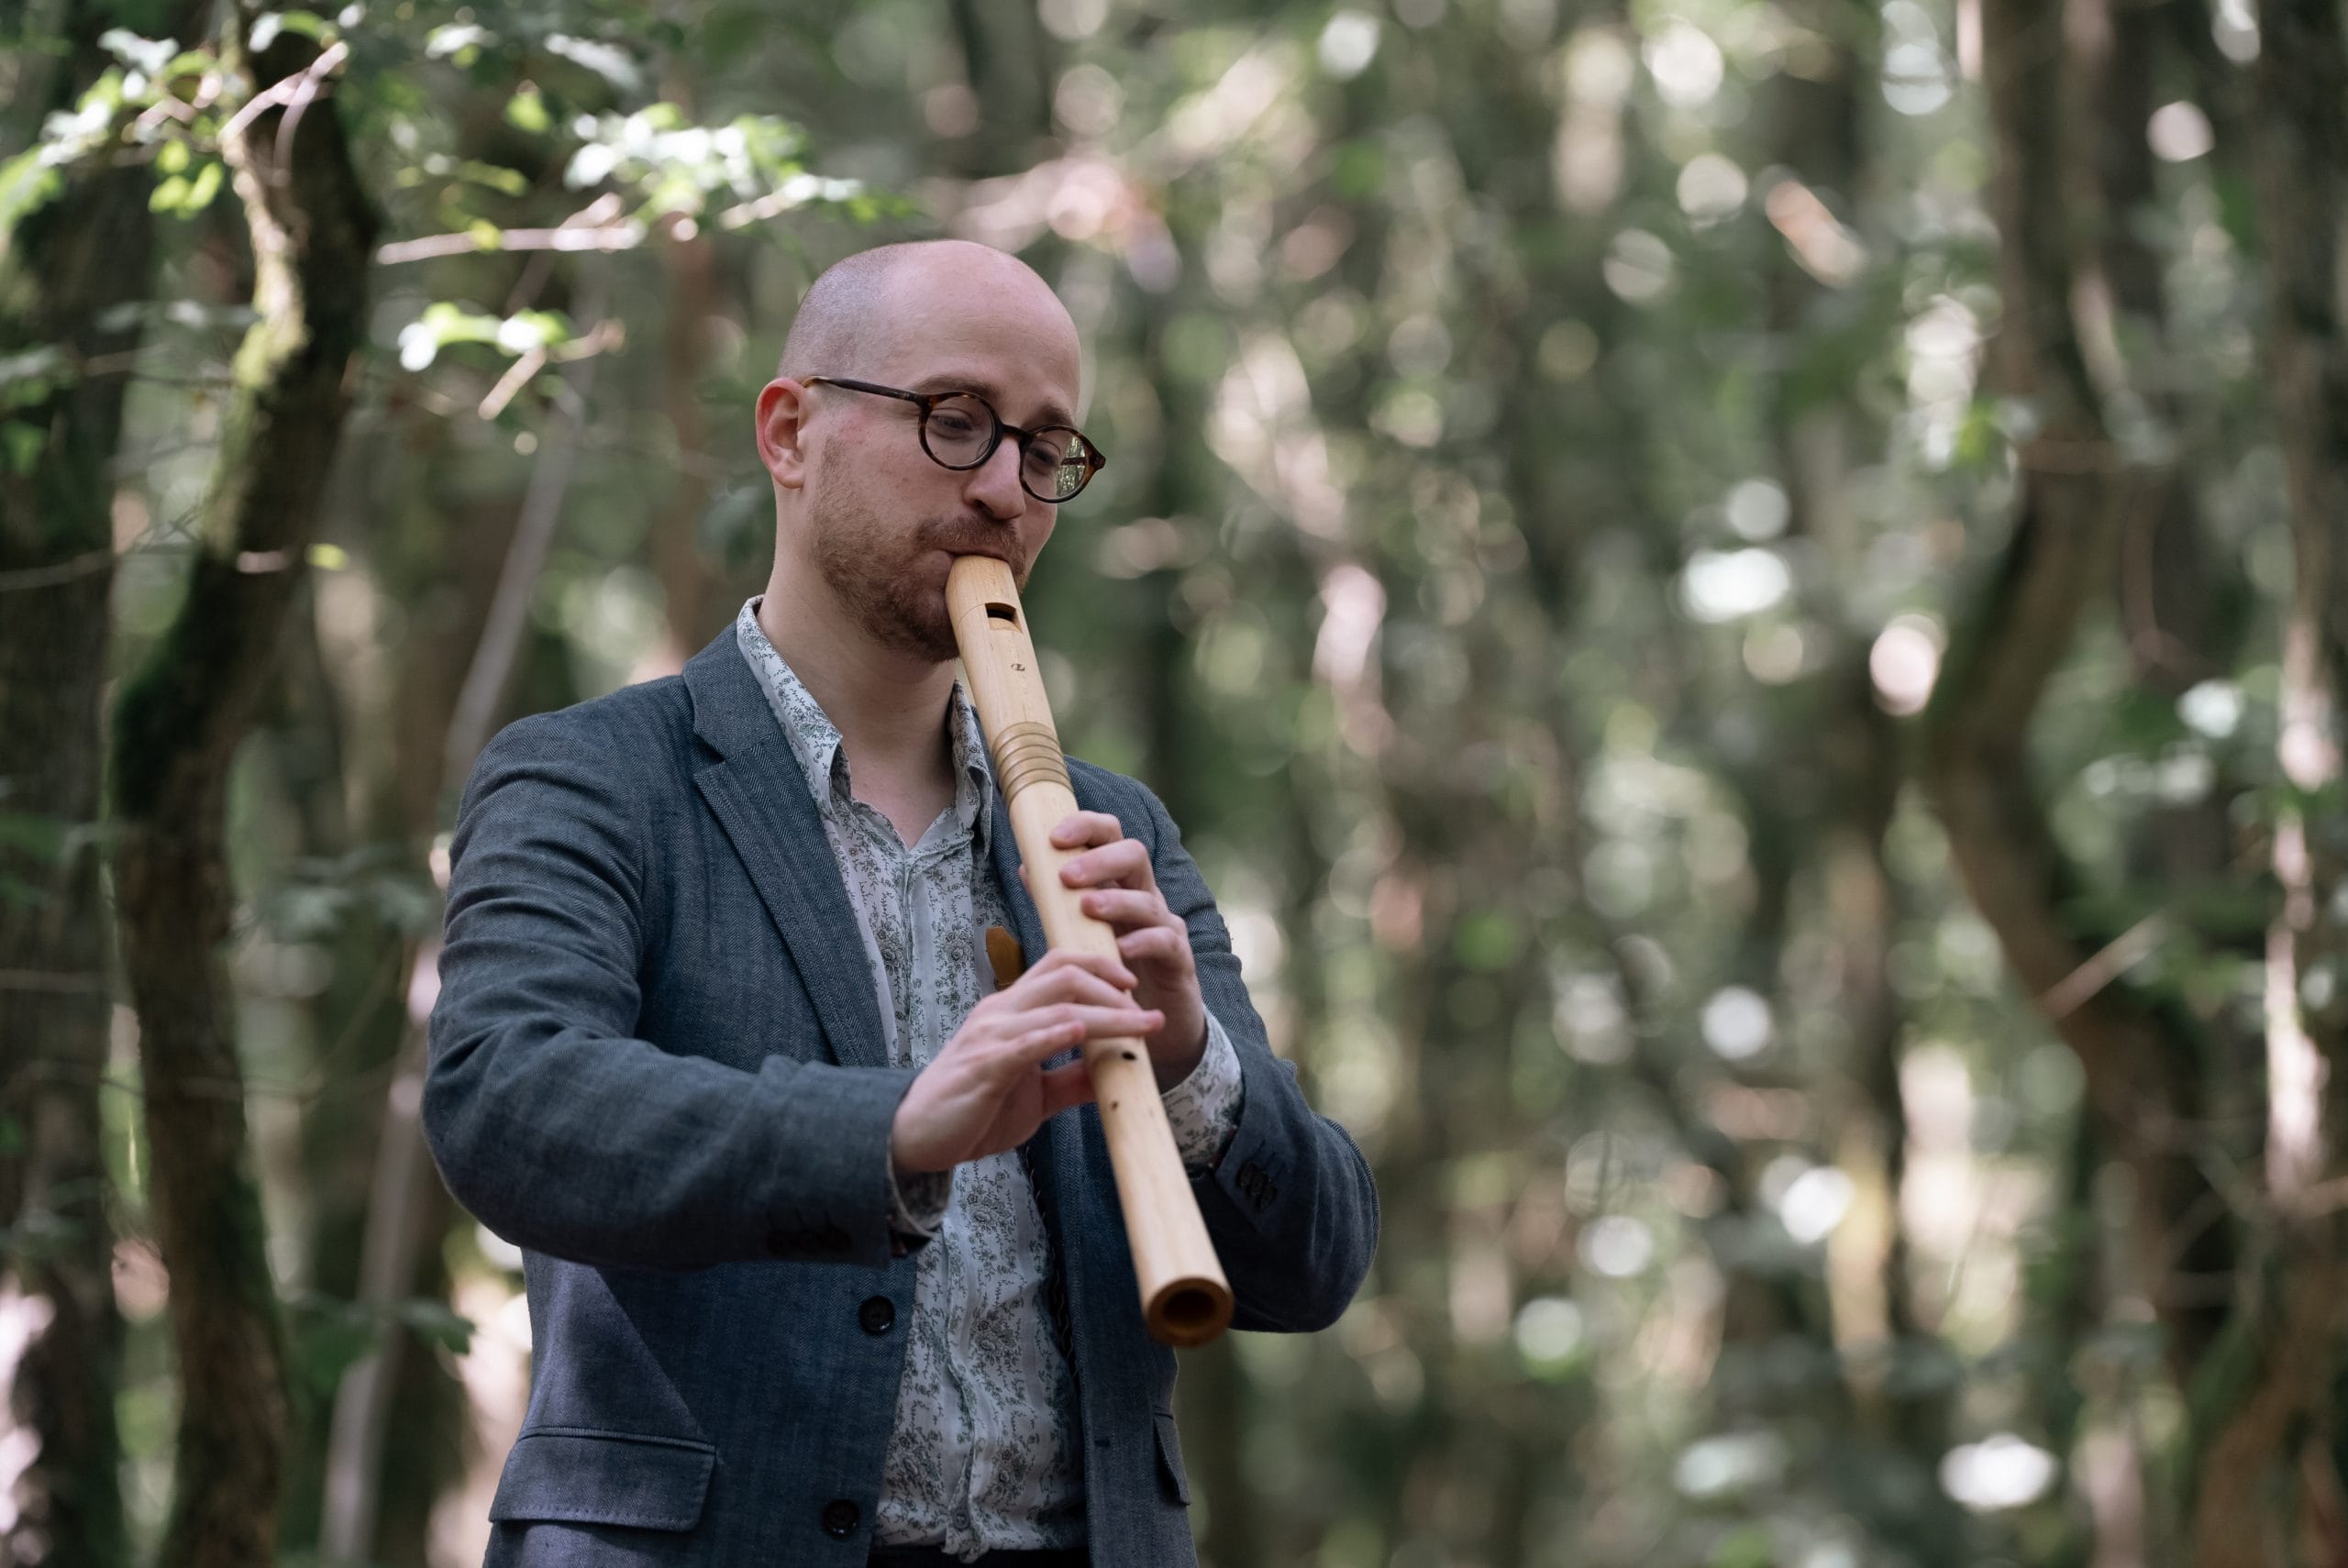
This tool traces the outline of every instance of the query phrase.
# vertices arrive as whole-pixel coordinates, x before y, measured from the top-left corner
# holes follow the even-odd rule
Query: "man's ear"
[[[805,468],[801,441],[806,389],[800,381],[781,376],[762,388],[756,407],[756,441],[762,462],[779,487],[796,489],[804,483]]]

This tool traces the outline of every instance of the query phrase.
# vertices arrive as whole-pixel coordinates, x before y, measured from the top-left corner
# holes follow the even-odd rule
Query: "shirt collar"
[[[790,745],[805,783],[820,809],[852,800],[847,766],[838,730],[764,634],[757,616],[763,596],[754,596],[746,602],[736,622],[737,646],[756,678]],[[947,728],[956,767],[955,821],[959,827],[975,831],[980,854],[990,852],[993,786],[981,728],[961,680],[956,679],[949,701]]]

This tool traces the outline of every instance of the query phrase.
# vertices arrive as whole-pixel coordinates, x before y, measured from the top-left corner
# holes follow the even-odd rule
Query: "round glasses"
[[[920,393],[864,381],[818,375],[801,378],[804,385],[821,384],[912,403],[920,409],[920,441],[926,455],[942,467],[960,472],[979,468],[990,459],[1007,433],[1019,440],[1021,488],[1037,499],[1054,504],[1074,498],[1105,463],[1105,458],[1082,433],[1064,425],[1025,429],[1004,423],[986,399],[969,392]]]

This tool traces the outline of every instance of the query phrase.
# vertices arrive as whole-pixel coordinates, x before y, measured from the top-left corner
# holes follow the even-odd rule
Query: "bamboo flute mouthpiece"
[[[1012,572],[1006,564],[991,557],[958,557],[949,573],[947,602],[974,705],[987,735],[998,786],[1003,794],[1049,946],[1116,956],[1116,938],[1109,924],[1082,911],[1079,892],[1061,884],[1059,868],[1078,853],[1051,845],[1051,829],[1078,809]],[[1162,1344],[1188,1347],[1210,1342],[1228,1326],[1233,1298],[1183,1169],[1145,1045],[1137,1039],[1107,1039],[1082,1044],[1111,1157],[1148,1332]]]

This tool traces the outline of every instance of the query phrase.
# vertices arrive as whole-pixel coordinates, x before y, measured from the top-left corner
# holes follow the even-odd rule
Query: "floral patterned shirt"
[[[1053,1313],[1049,1242],[1018,1151],[1009,1151],[892,1185],[894,1230],[933,1239],[919,1251],[914,1306],[875,1524],[879,1543],[937,1545],[965,1562],[990,1550],[1071,1549],[1086,1540],[1076,1388]],[[788,739],[814,800],[858,924],[894,1066],[917,1067],[933,1058],[993,983],[982,940],[987,925],[1011,925],[989,855],[993,784],[974,710],[958,681],[947,713],[956,772],[956,799],[909,848],[885,817],[853,795],[838,732],[759,627],[753,597],[737,618],[737,642]],[[1209,1014],[1207,1052],[1191,1076],[1162,1096],[1186,1167],[1196,1175],[1211,1167],[1236,1128],[1242,1096],[1239,1063],[1224,1027]]]

